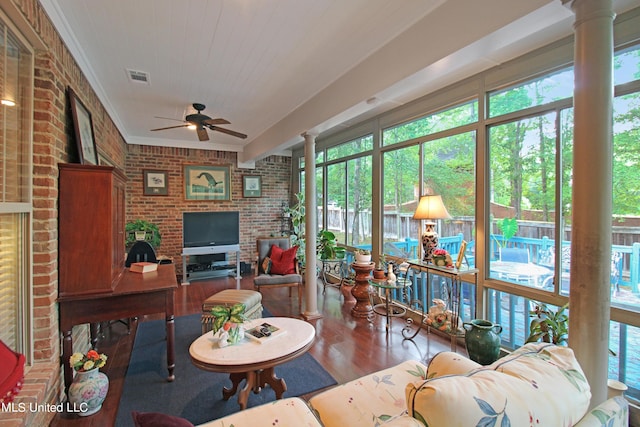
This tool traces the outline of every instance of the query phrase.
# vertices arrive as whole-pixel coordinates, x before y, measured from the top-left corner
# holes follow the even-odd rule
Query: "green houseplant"
[[[306,245],[305,232],[305,220],[306,220],[304,192],[300,192],[295,195],[297,200],[296,204],[285,209],[285,214],[289,215],[291,221],[292,229],[290,236],[291,246],[297,245],[298,247],[297,256],[300,263],[304,266],[305,260],[305,249]]]
[[[157,225],[148,221],[140,219],[137,219],[126,224],[125,229],[125,243],[126,247],[130,247],[137,240],[136,232],[144,232],[144,240],[148,241],[155,250],[160,246],[162,238]]]
[[[535,308],[528,313],[533,318],[530,325],[530,333],[525,343],[543,341],[541,342],[552,343],[558,345],[566,345],[568,338],[568,316],[565,311],[568,309],[568,303],[559,308],[555,311],[543,303],[536,303]]]
[[[318,236],[317,253],[322,260],[336,259],[340,259],[344,258],[345,254],[345,248],[338,246],[335,234],[328,230],[320,230]]]

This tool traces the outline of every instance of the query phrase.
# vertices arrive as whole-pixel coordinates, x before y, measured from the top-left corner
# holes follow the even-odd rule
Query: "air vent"
[[[148,73],[141,71],[139,71],[127,69],[127,73],[131,81],[136,82],[149,84],[149,77]]]

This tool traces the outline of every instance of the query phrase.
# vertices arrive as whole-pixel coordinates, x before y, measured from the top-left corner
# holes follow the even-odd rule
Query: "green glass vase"
[[[488,365],[494,362],[499,358],[500,348],[500,339],[499,335],[502,331],[502,326],[483,319],[476,319],[469,322],[465,322],[463,326],[465,330],[465,342],[468,354],[470,359],[482,365]]]

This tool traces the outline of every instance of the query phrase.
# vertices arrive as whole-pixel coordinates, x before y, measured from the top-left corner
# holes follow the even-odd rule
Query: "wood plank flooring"
[[[354,303],[345,303],[338,289],[327,287],[326,294],[322,295],[322,282],[318,281],[318,309],[324,317],[310,322],[316,327],[317,334],[315,343],[309,351],[339,383],[350,381],[358,377],[392,366],[409,359],[421,360],[425,363],[438,352],[450,349],[450,339],[422,330],[413,341],[403,340],[401,333],[403,322],[399,319],[394,319],[391,332],[386,334],[384,317],[376,315],[371,323],[367,319],[351,317],[350,310]],[[56,427],[109,427],[114,425],[120,398],[137,326],[134,321],[129,335],[124,324],[115,323],[105,328],[98,344],[98,351],[109,356],[107,364],[103,369],[110,379],[110,389],[101,411],[92,416],[80,417],[74,414],[58,414],[49,426]],[[175,316],[201,313],[202,301],[222,289],[235,288],[235,278],[217,278],[216,279],[196,281],[187,286],[179,286],[175,296]],[[296,291],[290,299],[287,288],[263,289],[263,304],[274,316],[301,317],[297,311],[298,305]],[[241,289],[253,289],[253,276],[247,276],[241,280]],[[138,322],[154,319],[162,319],[162,314],[139,318]],[[466,355],[465,349],[458,345],[457,352]]]

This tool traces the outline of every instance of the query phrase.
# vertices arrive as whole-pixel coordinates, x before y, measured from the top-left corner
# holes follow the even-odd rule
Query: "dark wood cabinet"
[[[124,271],[125,251],[125,175],[113,167],[75,164],[59,164],[59,296],[85,295],[112,291]]]
[[[125,176],[113,167],[72,164],[59,164],[59,297],[60,330],[63,337],[62,357],[64,369],[65,391],[72,382],[73,370],[67,361],[73,352],[72,330],[75,325],[100,322],[157,313],[165,313],[167,340],[167,358],[168,380],[173,382],[175,362],[174,339],[174,294],[178,284],[173,264],[159,266],[157,271],[142,274],[129,271],[125,266]]]

